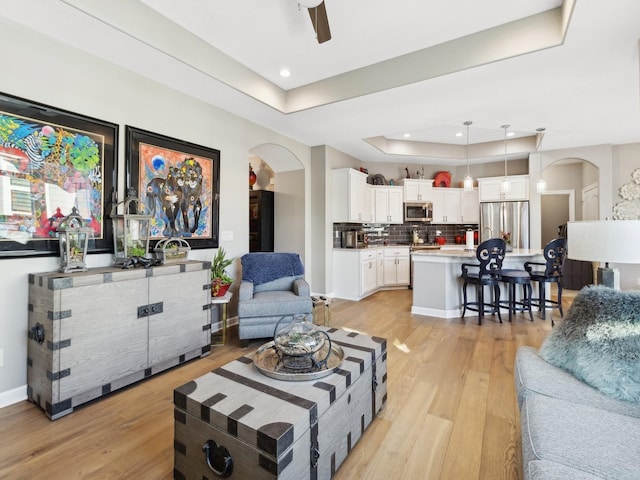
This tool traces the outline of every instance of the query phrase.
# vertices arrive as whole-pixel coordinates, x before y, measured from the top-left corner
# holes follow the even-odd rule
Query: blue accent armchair
[[[313,308],[309,284],[303,279],[304,269],[299,254],[291,253],[273,253],[261,252],[244,254],[241,258],[242,272],[242,279],[239,290],[238,308],[239,326],[239,336],[242,346],[247,346],[250,339],[259,338],[271,338],[274,334],[274,329],[279,320],[284,316],[291,316],[299,314],[310,314]]]

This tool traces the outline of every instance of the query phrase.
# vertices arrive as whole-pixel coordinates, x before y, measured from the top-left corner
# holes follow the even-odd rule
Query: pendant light
[[[542,176],[542,158],[541,151],[542,141],[544,137],[546,128],[542,127],[536,129],[539,140],[538,142],[538,146],[540,169],[540,177],[536,185],[536,189],[538,194],[544,193],[546,190],[546,182]]]
[[[501,193],[504,194],[511,192],[511,183],[508,178],[507,169],[507,130],[510,126],[509,124],[505,124],[500,127],[504,129],[504,177],[501,183]]]
[[[473,121],[465,121],[464,124],[467,128],[466,149],[467,174],[464,178],[463,187],[465,191],[472,191],[473,189],[474,183],[473,179],[470,175],[469,168],[469,128],[471,124],[472,126]]]

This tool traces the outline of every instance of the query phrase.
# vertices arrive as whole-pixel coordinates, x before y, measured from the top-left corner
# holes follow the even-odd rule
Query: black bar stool
[[[508,301],[504,301],[500,302],[501,306],[506,306],[509,310],[509,322],[512,322],[512,315],[519,311],[523,312],[528,311],[531,321],[533,321],[531,306],[532,289],[530,276],[528,272],[524,270],[510,269],[503,269],[500,273],[501,281],[506,284],[508,291]],[[516,286],[521,284],[523,293],[521,301],[516,301]]]
[[[463,308],[462,317],[464,317],[467,309],[478,312],[478,324],[481,324],[485,313],[498,314],[499,321],[502,323],[500,312],[500,271],[504,257],[506,245],[503,239],[493,238],[481,243],[476,250],[476,257],[480,263],[475,264],[465,263],[461,265],[462,272],[461,277],[464,281],[463,286]],[[476,302],[467,302],[467,284],[475,284],[476,292]],[[491,302],[485,302],[484,295],[484,286],[489,286],[493,287],[493,298]]]
[[[538,307],[542,320],[546,319],[546,308],[558,308],[561,318],[563,317],[562,302],[563,278],[563,267],[566,256],[566,238],[557,238],[552,240],[545,246],[544,253],[545,263],[537,262],[525,262],[524,267],[529,274],[532,281],[538,282],[538,297],[531,299],[533,305]],[[557,302],[546,298],[546,283],[556,283],[558,288]],[[554,324],[552,315],[552,325]]]

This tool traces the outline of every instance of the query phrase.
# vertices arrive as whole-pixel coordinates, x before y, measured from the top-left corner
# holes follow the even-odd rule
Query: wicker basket
[[[191,249],[188,243],[184,239],[172,237],[158,241],[154,249],[154,253],[157,259],[159,259],[163,264],[184,261],[188,260],[188,253]]]

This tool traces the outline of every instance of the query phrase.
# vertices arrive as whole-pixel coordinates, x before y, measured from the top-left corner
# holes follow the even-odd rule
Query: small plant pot
[[[213,297],[217,297],[224,296],[227,292],[231,285],[231,284],[227,283],[223,283],[215,280],[212,283],[211,289],[211,293]]]

